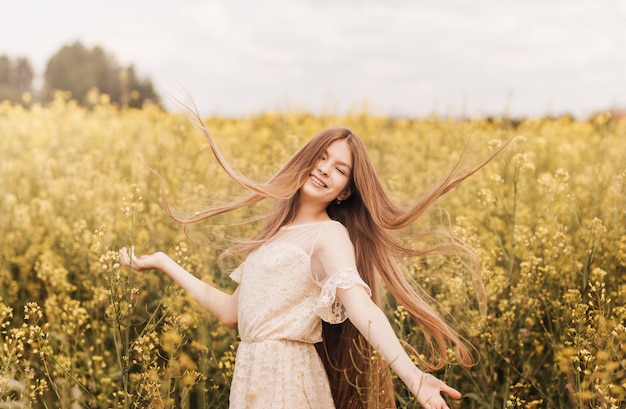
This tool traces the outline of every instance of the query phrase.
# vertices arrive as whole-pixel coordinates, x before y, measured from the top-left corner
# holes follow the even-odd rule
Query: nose
[[[326,162],[322,161],[319,161],[317,165],[317,168],[321,174],[326,175],[328,174]]]

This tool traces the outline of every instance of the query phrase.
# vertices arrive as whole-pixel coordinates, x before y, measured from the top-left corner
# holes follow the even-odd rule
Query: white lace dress
[[[355,264],[354,250],[345,227],[335,220],[308,224],[283,227],[272,239],[250,255],[230,276],[239,283],[238,327],[241,339],[238,349],[230,396],[230,409],[302,409],[306,408],[325,409],[334,407],[326,372],[313,344],[322,341],[321,319],[331,323],[340,323],[346,319],[344,308],[336,297],[336,289],[361,285],[370,291],[358,274]]]

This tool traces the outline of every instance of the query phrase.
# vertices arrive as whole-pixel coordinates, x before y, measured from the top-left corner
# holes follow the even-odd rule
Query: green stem
[[[515,263],[515,249],[516,245],[515,240],[515,235],[516,219],[518,206],[518,202],[517,198],[518,194],[519,170],[519,167],[516,166],[514,174],[513,185],[513,206],[511,218],[511,247],[509,259],[509,264],[508,275],[511,280],[514,269]]]
[[[122,341],[121,314],[119,308],[119,303],[115,300],[114,293],[115,289],[114,286],[113,279],[110,275],[108,282],[110,295],[110,303],[114,310],[113,325],[113,331],[112,331],[117,361],[121,372],[121,380],[124,391],[126,392],[127,388],[126,383],[126,374],[123,356],[121,352],[123,345],[120,345]],[[127,400],[125,392],[125,401]]]

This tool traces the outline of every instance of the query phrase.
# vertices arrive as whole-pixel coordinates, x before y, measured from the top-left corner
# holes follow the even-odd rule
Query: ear
[[[347,188],[347,189],[340,193],[337,198],[338,199],[342,201],[347,199],[348,198],[349,198],[352,193],[352,192],[350,188]]]

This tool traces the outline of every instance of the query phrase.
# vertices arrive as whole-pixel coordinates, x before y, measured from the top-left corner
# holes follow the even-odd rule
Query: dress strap
[[[318,241],[323,231],[330,223],[328,222],[322,222],[324,223],[320,223],[321,228],[318,228],[315,237],[310,246],[308,254],[309,257],[312,257],[314,249],[315,249]]]

